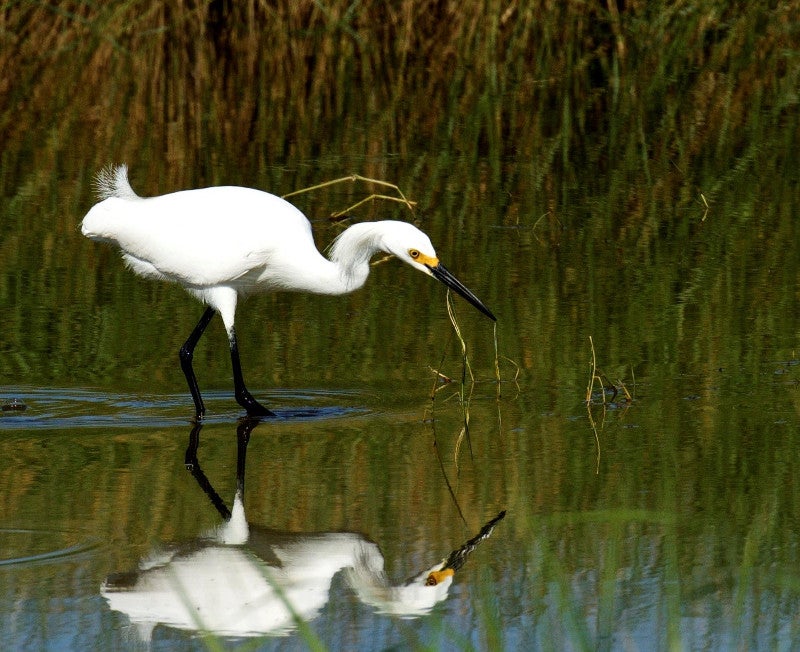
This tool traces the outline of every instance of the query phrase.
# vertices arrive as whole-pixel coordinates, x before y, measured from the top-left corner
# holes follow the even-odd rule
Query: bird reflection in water
[[[410,617],[422,616],[446,598],[454,576],[474,549],[490,536],[496,524],[506,515],[504,511],[495,516],[468,542],[437,563],[401,584],[392,584],[384,571],[384,558],[377,544],[360,534],[344,532],[297,533],[264,528],[247,523],[243,502],[246,451],[251,431],[259,422],[246,418],[237,427],[237,489],[230,511],[200,468],[197,456],[201,424],[194,425],[186,453],[186,466],[225,521],[221,525],[196,540],[154,552],[140,562],[136,571],[108,576],[100,590],[112,610],[123,613],[137,626],[140,637],[149,642],[154,627],[159,624],[187,630],[212,632],[222,636],[286,635],[297,628],[298,618],[307,622],[316,618],[328,600],[332,580],[340,571],[359,599],[382,613]]]

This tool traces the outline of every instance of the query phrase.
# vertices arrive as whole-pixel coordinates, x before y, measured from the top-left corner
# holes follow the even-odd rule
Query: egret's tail
[[[133,208],[127,201],[142,199],[131,188],[127,175],[127,164],[104,167],[96,176],[94,182],[95,190],[98,196],[99,202],[91,208],[82,221],[81,231],[84,236],[97,241],[118,242],[120,231],[126,225],[125,214],[126,208]],[[123,200],[123,204],[117,201],[109,202],[105,200]]]
[[[94,184],[97,195],[100,201],[110,198],[133,199],[140,198],[132,189],[128,180],[128,168],[126,164],[119,165],[109,165],[100,170],[96,176]]]

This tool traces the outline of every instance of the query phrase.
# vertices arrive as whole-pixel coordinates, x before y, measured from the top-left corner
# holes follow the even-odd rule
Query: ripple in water
[[[18,528],[0,528],[0,549],[2,553],[0,557],[0,567],[13,566],[34,565],[67,561],[80,556],[100,546],[100,541],[96,539],[89,539],[58,547],[53,547],[53,540],[63,540],[72,534],[80,536],[76,533]]]
[[[15,408],[0,411],[0,430],[23,429],[53,429],[108,427],[167,427],[190,422],[193,417],[193,407],[188,394],[164,395],[136,395],[104,393],[89,390],[48,388],[0,388],[0,406],[11,405]],[[324,420],[360,416],[373,412],[365,404],[367,397],[357,391],[329,390],[283,391],[270,391],[265,401],[280,420]],[[204,420],[205,424],[228,423],[244,416],[243,410],[236,404],[229,392],[208,391],[204,395],[208,412]]]

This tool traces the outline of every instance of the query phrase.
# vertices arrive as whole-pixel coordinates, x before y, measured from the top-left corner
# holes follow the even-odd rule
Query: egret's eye
[[[420,256],[420,252],[418,250],[414,249],[410,249],[408,253],[411,257],[411,258],[416,260]]]
[[[438,583],[435,577],[431,574],[426,580],[425,585],[428,586],[436,586]]]

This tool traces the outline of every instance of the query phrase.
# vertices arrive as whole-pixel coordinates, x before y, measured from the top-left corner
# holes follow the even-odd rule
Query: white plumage
[[[247,392],[242,379],[234,327],[234,320],[238,297],[257,292],[292,291],[337,295],[357,290],[366,282],[371,256],[380,251],[392,254],[411,266],[444,282],[490,318],[495,319],[489,310],[440,264],[429,237],[412,225],[394,220],[351,225],[333,243],[328,260],[315,247],[309,220],[295,207],[281,198],[259,190],[228,186],[181,191],[151,198],[138,197],[129,184],[126,165],[103,169],[95,181],[100,200],[83,218],[82,233],[90,239],[115,244],[132,270],[143,277],[176,282],[209,307],[181,350],[181,363],[195,402],[197,417],[203,416],[204,408],[191,365],[192,351],[215,311],[220,313],[230,341],[237,401],[253,416],[272,415]]]

